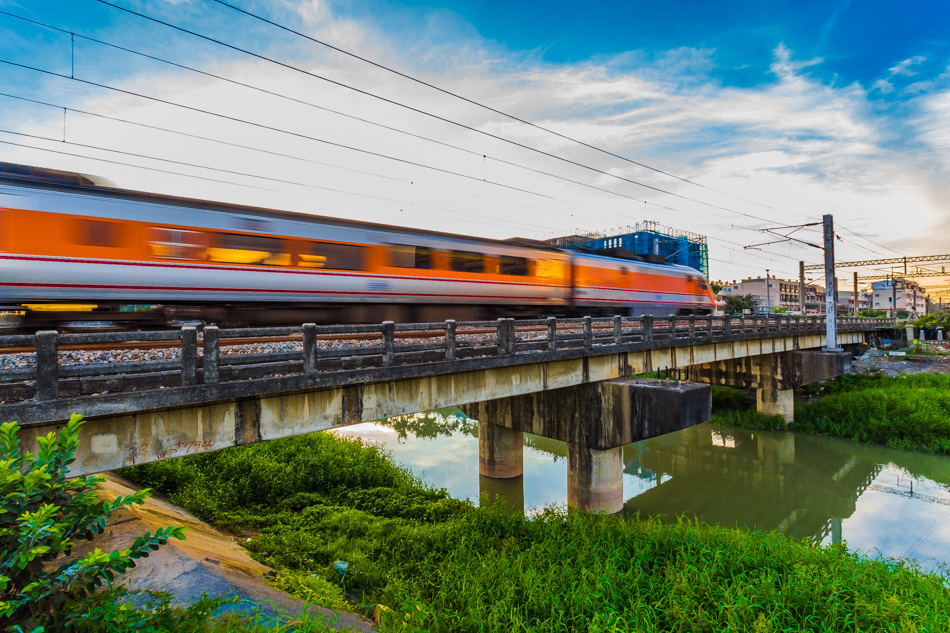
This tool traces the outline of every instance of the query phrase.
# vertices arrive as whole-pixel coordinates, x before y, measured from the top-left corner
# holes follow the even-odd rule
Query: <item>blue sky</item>
[[[802,58],[822,57],[826,62],[814,71],[817,76],[842,83],[857,81],[869,86],[899,61],[917,56],[926,58],[916,70],[924,76],[942,72],[941,62],[950,56],[950,4],[944,1],[896,2],[891,0],[775,1],[746,0],[721,3],[694,0],[685,2],[605,2],[588,4],[578,11],[578,3],[561,0],[418,2],[413,0],[397,3],[374,1],[344,4],[344,10],[362,19],[400,23],[408,29],[435,14],[473,29],[481,36],[515,50],[530,51],[553,63],[582,61],[597,56],[637,51],[648,57],[682,47],[710,51],[711,75],[726,85],[749,86],[775,80],[768,72],[773,48],[782,41]]]
[[[329,0],[232,0],[240,6],[349,50],[576,138],[700,184],[689,184],[592,151],[424,88],[204,0],[114,2],[349,85],[599,169],[626,181],[559,162],[151,23],[91,0],[0,0],[3,10],[293,97],[296,104],[77,38],[75,77],[256,123],[252,126],[70,80],[0,64],[0,91],[52,103],[60,109],[0,98],[0,129],[42,136],[41,140],[0,133],[0,140],[34,146],[0,145],[0,158],[92,173],[128,187],[497,237],[547,237],[576,230],[606,230],[648,219],[710,236],[714,278],[731,279],[770,270],[793,277],[799,259],[814,260],[814,249],[788,244],[755,252],[742,247],[762,240],[759,228],[815,220],[830,212],[843,227],[838,257],[851,259],[949,251],[950,207],[950,2],[937,2],[601,3],[583,6],[565,2],[340,2]],[[0,58],[70,75],[70,37],[0,15]],[[241,149],[79,114],[77,109],[254,147]],[[307,139],[300,134],[465,174],[467,180]],[[328,108],[457,146],[452,149],[312,107]],[[119,165],[108,160],[180,172],[172,174]],[[62,145],[63,106],[67,107],[67,143]]]

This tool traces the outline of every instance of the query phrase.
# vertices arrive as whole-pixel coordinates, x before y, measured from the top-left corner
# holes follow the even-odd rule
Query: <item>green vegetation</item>
[[[945,336],[950,336],[950,308],[947,308],[942,311],[924,315],[915,321],[914,324],[918,329],[934,330],[941,325],[945,330]]]
[[[143,503],[150,495],[148,488],[106,503],[96,495],[104,476],[89,476],[67,479],[69,465],[73,463],[83,418],[74,414],[63,429],[38,438],[39,450],[34,454],[21,448],[17,423],[0,424],[0,547],[0,630],[10,633],[238,633],[320,633],[330,630],[322,619],[305,615],[280,622],[262,613],[214,615],[221,608],[238,603],[236,599],[203,597],[187,607],[173,606],[171,594],[159,592],[130,592],[120,583],[120,575],[172,538],[184,539],[184,527],[161,528],[136,539],[130,548],[107,553],[97,548],[83,557],[70,556],[72,546],[104,532],[111,515],[119,509]],[[319,585],[306,580],[297,582],[315,592]]]
[[[862,442],[883,444],[894,448],[950,455],[950,375],[930,374],[890,377],[875,374],[867,375],[850,374],[825,383],[808,386],[798,391],[794,422],[787,425],[780,416],[767,416],[750,409],[737,400],[730,405],[721,395],[714,405],[713,423],[757,429],[777,429],[843,437]]]
[[[172,538],[184,539],[182,527],[164,528],[137,538],[130,548],[109,553],[96,549],[82,557],[69,557],[71,549],[79,540],[90,540],[105,529],[107,520],[118,509],[143,502],[150,494],[146,489],[110,502],[101,501],[96,493],[104,476],[90,476],[67,479],[69,465],[73,463],[82,424],[82,417],[74,414],[63,430],[38,438],[39,451],[35,454],[22,449],[18,438],[19,426],[13,421],[0,425],[0,545],[0,627],[16,631],[42,631],[47,629],[77,631],[95,630],[94,622],[104,622],[120,626],[138,621],[137,610],[128,603],[101,601],[93,609],[85,601],[103,585],[111,587],[114,579]]]
[[[759,300],[752,294],[748,294],[744,296],[729,296],[725,297],[724,314],[743,314],[743,310],[747,309],[754,312],[759,304]]]
[[[151,464],[124,471],[122,475],[157,489],[206,520],[250,539],[246,545],[256,558],[279,569],[287,587],[300,593],[295,583],[315,578],[312,597],[342,595],[326,589],[328,583],[356,599],[363,610],[382,603],[382,631],[762,631],[945,631],[950,625],[950,590],[940,578],[900,564],[862,560],[839,547],[820,548],[779,535],[703,526],[685,522],[667,526],[656,521],[621,521],[550,509],[531,519],[496,508],[478,508],[427,487],[377,448],[327,434],[313,434]],[[338,559],[349,563],[343,574],[333,568]]]

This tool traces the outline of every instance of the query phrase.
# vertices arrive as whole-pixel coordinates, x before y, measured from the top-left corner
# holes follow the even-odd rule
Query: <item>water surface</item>
[[[845,541],[850,549],[875,557],[915,559],[928,569],[939,570],[950,564],[950,458],[907,452],[824,437],[713,426],[709,423],[624,447],[624,515],[661,516],[670,521],[682,515],[716,525],[774,531],[824,544]],[[518,511],[534,512],[548,505],[566,505],[567,490],[566,444],[534,435],[524,434],[524,476],[508,480],[495,480],[478,476],[477,422],[450,411],[397,417],[384,423],[366,423],[334,431],[340,435],[379,443],[391,452],[396,461],[454,497],[490,501],[500,497]]]

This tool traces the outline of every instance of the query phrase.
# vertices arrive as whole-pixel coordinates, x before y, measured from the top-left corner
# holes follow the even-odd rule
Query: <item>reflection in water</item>
[[[845,540],[850,548],[872,556],[918,559],[928,569],[950,564],[950,457],[917,454],[822,437],[715,427],[707,424],[624,447],[624,515],[659,516],[671,521],[682,515],[716,525],[780,531],[790,536],[825,544]],[[446,488],[453,496],[478,501],[482,493],[490,503],[501,497],[514,511],[566,504],[566,444],[525,434],[524,476],[508,480],[492,480],[478,475],[477,423],[451,409],[427,415],[401,416],[384,424],[362,424],[335,432],[384,444],[398,462],[412,469],[433,485]]]

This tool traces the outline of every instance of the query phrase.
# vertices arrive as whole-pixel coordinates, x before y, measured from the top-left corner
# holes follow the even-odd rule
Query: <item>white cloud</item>
[[[910,68],[927,60],[925,56],[915,56],[910,58],[903,60],[888,70],[892,76],[899,75],[912,76],[918,74]]]

